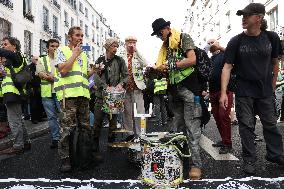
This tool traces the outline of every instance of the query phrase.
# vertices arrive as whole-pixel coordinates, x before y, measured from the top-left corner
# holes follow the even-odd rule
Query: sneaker
[[[231,152],[232,148],[233,147],[226,146],[222,146],[219,151],[219,154],[227,154]]]
[[[256,174],[255,165],[253,162],[244,162],[243,167],[243,171],[247,174],[251,175],[255,175]]]
[[[267,161],[278,164],[279,166],[284,167],[284,156],[282,155],[278,156],[280,157],[274,158],[270,158],[266,156],[267,157],[265,157]]]
[[[211,145],[214,147],[223,147],[224,146],[222,142],[223,141],[218,141],[220,142],[214,143]]]
[[[58,140],[52,140],[52,142],[50,146],[51,149],[57,149],[58,147]]]
[[[19,149],[13,147],[0,151],[0,155],[16,155],[21,154],[25,151],[23,149]]]
[[[200,180],[201,178],[201,169],[197,167],[192,167],[190,170],[189,174],[189,178],[192,180]]]
[[[72,168],[71,165],[70,158],[65,158],[60,161],[62,161],[61,164],[60,171],[64,173],[69,172],[70,172]]]

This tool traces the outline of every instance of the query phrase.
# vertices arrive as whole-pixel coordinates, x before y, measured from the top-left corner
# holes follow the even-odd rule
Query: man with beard
[[[69,29],[68,36],[69,42],[68,46],[58,47],[55,66],[56,65],[60,74],[58,78],[54,84],[54,89],[56,93],[57,98],[60,102],[61,108],[63,112],[60,122],[61,137],[59,143],[58,149],[59,155],[62,161],[60,172],[67,172],[71,170],[69,146],[70,134],[74,128],[79,127],[81,133],[90,133],[91,128],[89,122],[89,97],[90,99],[88,76],[93,75],[93,70],[88,70],[89,66],[87,65],[89,64],[87,56],[81,49],[83,38],[83,32],[80,27],[74,26]]]

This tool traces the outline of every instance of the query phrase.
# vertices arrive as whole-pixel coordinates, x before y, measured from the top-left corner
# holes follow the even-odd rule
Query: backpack
[[[11,78],[13,82],[15,87],[19,90],[20,95],[24,97],[25,95],[23,91],[27,84],[28,83],[32,80],[32,72],[29,65],[27,65],[26,59],[23,57],[22,56],[23,62],[23,67],[20,71],[16,73],[13,67],[14,66],[10,66],[9,68],[11,73]]]
[[[197,72],[197,76],[200,83],[208,82],[211,74],[212,68],[212,62],[205,50],[202,49],[198,47],[196,47],[195,51],[194,49],[196,56],[196,63],[195,67]]]

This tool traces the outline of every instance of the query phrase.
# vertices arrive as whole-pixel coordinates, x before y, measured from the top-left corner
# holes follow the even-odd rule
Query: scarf
[[[169,48],[174,49],[178,49],[179,45],[181,38],[180,40],[181,33],[178,31],[174,29],[171,29],[171,34],[169,38]],[[164,42],[161,47],[161,48],[159,52],[158,58],[156,63],[156,67],[157,67],[163,64],[166,64],[167,51],[166,42]]]

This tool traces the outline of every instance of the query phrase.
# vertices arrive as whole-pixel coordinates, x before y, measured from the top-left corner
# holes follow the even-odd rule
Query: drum
[[[105,90],[103,92],[103,104],[102,109],[105,113],[112,114],[118,114],[123,112],[124,110],[125,91],[126,90],[121,91],[113,90],[109,91]]]
[[[184,155],[179,148],[179,147],[183,145],[187,145],[186,138],[183,134],[179,135],[169,135],[162,138],[158,137],[151,136],[149,137],[141,138],[142,152],[142,175],[141,173],[142,182],[152,187],[158,186],[162,186],[166,188],[176,187],[183,182],[183,164],[182,157],[189,157],[190,154]]]

